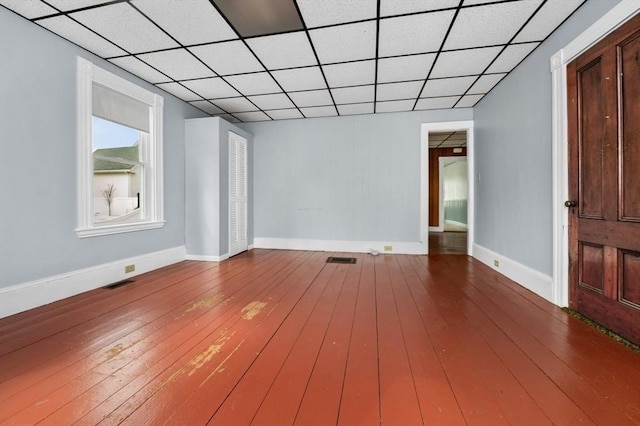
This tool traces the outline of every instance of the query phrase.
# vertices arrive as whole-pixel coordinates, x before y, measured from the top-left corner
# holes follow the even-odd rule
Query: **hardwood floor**
[[[460,254],[467,255],[467,232],[429,232],[429,254],[433,255],[438,254]]]
[[[0,320],[0,423],[5,424],[110,424],[260,425],[398,424],[635,425],[640,424],[640,356],[564,313],[554,306],[467,256],[356,255],[356,265],[325,264],[327,256],[351,254],[254,250],[218,264],[187,261],[134,278],[134,282],[111,289],[100,289]]]

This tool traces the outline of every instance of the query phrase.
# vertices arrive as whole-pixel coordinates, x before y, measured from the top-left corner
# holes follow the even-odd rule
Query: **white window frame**
[[[164,227],[163,176],[163,107],[164,101],[162,97],[103,69],[83,58],[78,57],[77,66],[77,225],[76,232],[79,238],[107,235]],[[94,82],[142,102],[150,107],[150,124],[148,154],[149,162],[145,169],[142,199],[143,217],[141,221],[129,223],[106,225],[94,225],[93,167],[92,146],[92,90]]]

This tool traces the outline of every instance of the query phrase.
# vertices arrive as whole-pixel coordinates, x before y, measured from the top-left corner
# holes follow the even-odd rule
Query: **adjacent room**
[[[629,0],[0,0],[0,424],[368,425],[481,424],[640,425],[640,98],[640,1]]]

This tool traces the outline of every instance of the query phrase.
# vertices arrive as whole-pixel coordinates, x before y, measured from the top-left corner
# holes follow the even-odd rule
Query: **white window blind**
[[[92,115],[148,133],[150,130],[150,109],[148,105],[124,94],[113,90],[99,84],[93,83],[92,110]]]

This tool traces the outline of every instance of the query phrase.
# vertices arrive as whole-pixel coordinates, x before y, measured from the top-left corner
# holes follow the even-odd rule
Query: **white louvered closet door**
[[[247,231],[247,139],[229,131],[229,255],[230,257],[247,250],[248,246]]]

